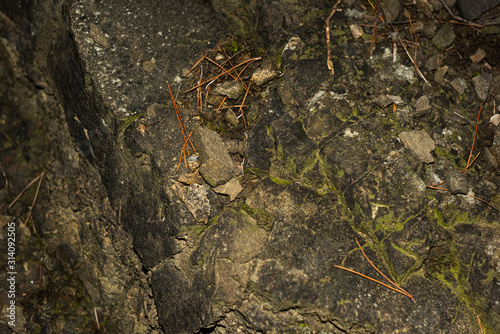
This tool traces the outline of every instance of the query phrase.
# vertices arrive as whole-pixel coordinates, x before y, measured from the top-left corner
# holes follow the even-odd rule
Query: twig
[[[481,323],[479,316],[478,314],[477,317],[477,318],[479,325],[481,333],[484,334]]]
[[[372,278],[353,270],[341,266],[335,265],[333,266],[347,271],[358,275],[368,279],[372,281],[382,285],[392,290],[400,293],[412,299],[413,301],[413,298],[412,298],[402,291],[398,289],[392,287],[384,283]]]
[[[226,99],[227,99],[227,97],[226,95],[220,104],[216,111],[216,113],[218,113]]]
[[[246,122],[244,115],[243,110],[242,111],[244,103],[249,92],[249,89],[247,89],[243,99],[241,103],[241,105],[239,111],[242,117],[245,129],[247,127]]]
[[[391,280],[378,269],[367,256],[365,253],[356,237],[355,238],[357,244],[364,256],[374,269],[380,274],[395,287],[403,292],[414,301],[415,301],[413,297],[405,290],[399,286]]]
[[[478,126],[483,103],[481,103],[477,118],[475,132],[473,141],[469,156],[468,161],[465,168],[462,172],[464,175],[471,163],[470,162],[476,139],[478,130]]]
[[[473,197],[473,198],[483,202],[484,203],[491,207],[497,211],[499,211],[496,207],[484,200],[480,198],[470,194],[467,194],[468,196]]]
[[[333,64],[330,57],[331,57],[330,36],[330,20],[335,13],[341,9],[337,9],[337,6],[340,4],[341,0],[338,0],[336,4],[334,6],[331,12],[327,18],[326,21],[326,36],[327,56],[327,65],[328,69],[332,72],[332,75],[334,75],[334,69]]]
[[[45,172],[42,172],[38,178],[40,179],[34,198],[27,217],[23,226],[23,230],[29,220],[30,217],[36,201],[39,191]]]
[[[94,311],[97,327],[97,329],[100,330],[99,320],[98,317],[97,312],[95,307],[94,306]]]
[[[34,183],[45,174],[43,173],[42,173],[30,182],[19,194],[10,204],[8,207],[10,209],[17,201],[30,186]]]
[[[178,172],[183,155],[184,157],[184,162],[187,169],[187,166],[185,150],[187,145],[188,139],[189,141],[191,136],[193,132],[192,130],[190,133],[184,141],[183,148],[182,146],[181,153],[178,164],[176,171],[176,173]]]
[[[408,51],[405,45],[399,36],[398,37],[398,38],[404,49],[414,66],[418,75],[427,83],[429,83],[428,82],[421,72],[416,64],[416,59],[414,60]]]
[[[187,131],[186,131],[182,117],[179,111],[176,103],[170,88],[169,84],[167,82],[167,86],[173,103],[174,109],[176,113],[177,118],[180,126],[184,141],[185,139],[186,141],[186,135]],[[189,138],[189,143],[190,143],[193,150],[196,154],[196,149],[195,149],[193,144],[191,140]],[[186,148],[188,153],[189,155],[189,150],[190,149]]]

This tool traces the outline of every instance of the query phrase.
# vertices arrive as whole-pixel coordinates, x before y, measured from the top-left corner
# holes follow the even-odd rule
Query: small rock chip
[[[152,70],[156,69],[156,61],[153,57],[150,61],[145,61],[142,66],[145,71],[147,72],[151,72]]]
[[[466,81],[462,78],[460,77],[456,77],[458,78],[453,79],[450,84],[460,95],[463,95],[465,92],[465,90],[467,87]]]
[[[104,48],[110,47],[109,46],[109,42],[107,37],[106,36],[95,23],[91,23],[90,26],[89,36],[94,42]]]
[[[356,24],[351,24],[350,27],[351,32],[355,39],[356,39],[362,36],[364,32],[361,26],[360,26]]]
[[[383,108],[387,107],[388,106],[392,103],[392,100],[384,94],[381,94],[379,95],[373,99],[372,98],[372,102]]]
[[[383,11],[386,22],[391,23],[395,21],[398,17],[401,9],[401,4],[399,0],[380,0],[379,5],[382,10]]]
[[[444,82],[444,78],[447,72],[449,67],[447,66],[442,66],[444,67],[439,67],[436,71],[434,75],[434,81],[442,85]]]
[[[464,195],[468,193],[468,180],[466,176],[458,171],[454,169],[451,169],[446,173],[445,178],[446,185],[451,195],[460,194],[464,194]]]
[[[425,96],[422,96],[416,101],[415,106],[415,114],[418,116],[424,115],[429,109],[430,111],[431,106],[430,106],[428,97],[424,95]]]
[[[434,159],[431,153],[435,148],[435,144],[429,135],[423,130],[415,130],[409,131],[402,132],[399,136],[403,143],[406,148],[411,151],[416,155],[419,160],[423,161],[428,164],[433,163]]]
[[[445,24],[442,28],[438,30],[438,31],[435,35],[432,40],[432,43],[441,50],[447,47],[452,44],[456,36],[454,32],[454,28],[453,25],[449,24]]]
[[[177,179],[180,182],[187,185],[196,184],[202,184],[203,182],[203,180],[201,176],[197,172],[195,173],[188,173],[179,175]]]
[[[400,96],[391,95],[387,95],[387,96],[392,102],[394,104],[400,106],[398,105],[403,105],[404,103],[404,102]]]
[[[486,55],[485,51],[479,48],[478,48],[474,54],[470,56],[470,59],[474,62],[478,62],[482,61],[485,57]]]
[[[232,110],[233,109],[229,108],[226,113],[225,116],[226,121],[230,124],[234,126],[239,124],[239,120],[238,118]]]
[[[229,195],[230,199],[231,202],[235,200],[238,195],[243,189],[239,182],[236,178],[232,178],[230,181],[224,184],[214,188],[213,189],[214,192],[221,194]]]
[[[258,86],[262,86],[271,81],[279,77],[278,71],[277,70],[273,68],[273,66],[272,62],[268,61],[264,61],[258,69],[254,71],[250,80]]]
[[[486,100],[488,93],[489,88],[492,80],[492,74],[490,73],[481,73],[483,74],[477,76],[472,79],[473,85],[478,99],[483,102]]]
[[[426,65],[425,65],[428,70],[436,70],[439,66],[439,60],[442,56],[442,54],[438,53],[432,56],[427,60]]]
[[[228,99],[235,100],[239,98],[242,93],[242,86],[240,82],[234,81],[230,80],[232,81],[227,81],[217,86],[213,91],[213,93],[219,95],[223,96],[227,96]]]

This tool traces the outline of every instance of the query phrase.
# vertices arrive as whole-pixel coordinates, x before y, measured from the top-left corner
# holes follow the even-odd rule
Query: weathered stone
[[[251,81],[255,83],[258,86],[262,86],[266,84],[272,80],[277,79],[279,75],[278,71],[274,68],[273,63],[266,59],[267,60],[264,60],[259,68],[253,72],[251,79]]]
[[[435,148],[435,145],[430,136],[423,130],[416,130],[412,131],[407,131],[400,133],[399,137],[403,142],[404,146],[408,149],[420,160],[428,164],[433,163],[434,159],[431,153]]]
[[[176,192],[179,197],[184,203],[195,219],[199,222],[207,223],[210,216],[211,207],[207,196],[207,192],[206,185],[202,185],[194,183],[188,186],[184,186],[176,182],[173,186],[174,191]]]
[[[438,31],[432,39],[432,43],[441,50],[444,49],[452,44],[455,38],[454,27],[452,24],[444,24]]]
[[[444,84],[444,78],[448,70],[448,66],[442,66],[444,67],[439,67],[436,71],[434,75],[434,81],[435,81],[440,84]]]
[[[401,9],[401,3],[397,0],[380,0],[379,3],[380,9],[383,11],[386,22],[391,23],[395,21],[398,17]]]
[[[483,102],[485,101],[488,95],[489,88],[492,80],[492,74],[490,73],[483,73],[471,79],[478,99]]]
[[[483,60],[486,55],[485,51],[479,48],[478,48],[474,54],[470,56],[470,59],[474,62],[479,62]]]
[[[430,106],[428,97],[424,95],[425,96],[421,96],[415,103],[415,115],[418,116],[424,115],[429,109],[430,111],[431,106]]]
[[[392,101],[388,96],[384,94],[381,94],[379,95],[373,99],[372,100],[374,103],[383,108],[387,107],[388,106],[392,103]]]
[[[222,185],[218,186],[214,188],[213,189],[214,192],[222,194],[229,195],[230,199],[231,202],[235,200],[237,195],[243,190],[240,183],[237,178],[232,178],[230,181]]]
[[[227,182],[237,174],[237,168],[234,162],[231,158],[219,134],[200,125],[195,131],[194,135],[195,144],[198,149],[200,162],[203,163],[198,170],[208,184],[209,183],[212,187],[223,184]]]
[[[364,34],[362,27],[356,24],[352,24],[351,26],[350,24],[350,29],[353,36],[356,39],[360,37]]]
[[[446,185],[450,194],[454,195],[457,194],[467,194],[469,189],[469,185],[468,181],[467,176],[458,171],[454,169],[450,169],[446,174],[445,179]]]
[[[451,86],[461,95],[463,95],[464,94],[467,87],[467,83],[466,82],[463,78],[459,77],[457,77],[450,82]]]
[[[241,82],[232,80],[228,81],[226,81],[223,83],[215,87],[212,92],[215,94],[222,96],[226,96],[227,98],[231,100],[236,100],[242,95],[243,91]]]

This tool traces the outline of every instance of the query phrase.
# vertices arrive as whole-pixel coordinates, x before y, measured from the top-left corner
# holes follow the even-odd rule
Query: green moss
[[[277,184],[280,184],[284,185],[293,184],[293,181],[289,180],[282,179],[277,177],[270,176],[271,181]]]

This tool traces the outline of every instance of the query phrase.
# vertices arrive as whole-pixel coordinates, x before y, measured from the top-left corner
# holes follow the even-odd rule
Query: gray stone
[[[433,44],[440,49],[443,49],[447,47],[452,44],[455,38],[454,28],[452,24],[446,24],[441,27],[433,38],[432,41]]]
[[[415,106],[415,115],[420,116],[424,114],[429,110],[430,110],[431,106],[430,106],[428,97],[424,95],[425,96],[422,96],[416,101]]]
[[[446,174],[445,179],[448,190],[452,195],[459,194],[464,194],[464,195],[468,193],[468,180],[466,176],[458,171],[454,169],[450,169]]]
[[[500,4],[500,0],[457,0],[457,7],[461,16],[466,19],[473,20],[478,17],[482,14],[491,9],[492,9]]]
[[[373,99],[372,98],[372,102],[383,108],[387,107],[388,106],[392,103],[392,100],[384,94],[381,94],[379,95]]]
[[[229,80],[217,86],[213,91],[213,93],[218,95],[225,96],[229,99],[234,100],[238,99],[241,95],[243,91],[242,88],[241,82],[237,81]]]
[[[274,68],[273,64],[271,61],[265,60],[258,69],[254,71],[252,75],[251,80],[255,85],[260,86],[262,86],[272,80],[276,79],[279,75],[278,71]]]
[[[439,67],[436,71],[434,75],[434,81],[435,81],[440,84],[443,84],[444,82],[444,77],[446,74],[448,70],[448,66],[442,66],[444,67]]]
[[[213,189],[214,192],[221,194],[229,195],[230,199],[231,202],[235,200],[237,196],[243,189],[240,183],[237,178],[232,178],[230,181],[222,185],[218,186],[214,188]]]
[[[403,143],[405,147],[409,150],[420,160],[428,164],[433,163],[434,159],[431,153],[435,148],[435,144],[429,135],[423,130],[415,130],[409,131],[402,132],[399,136]]]
[[[236,175],[237,168],[234,162],[230,156],[223,142],[218,133],[200,125],[195,131],[194,136],[195,144],[198,150],[201,165],[199,171],[205,181],[213,187],[223,184],[227,182]]]
[[[490,73],[482,73],[482,74],[475,77],[472,80],[476,95],[479,100],[483,102],[486,100],[491,82],[492,80],[492,74]]]
[[[465,90],[467,87],[466,81],[462,78],[460,77],[456,77],[458,78],[453,79],[450,84],[460,95],[463,95],[465,92]]]
[[[401,3],[397,0],[380,0],[379,5],[382,10],[383,11],[386,22],[391,23],[395,21],[398,17],[399,13],[401,9]]]

